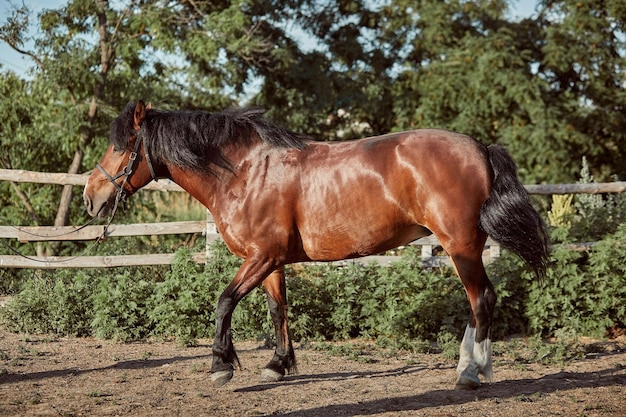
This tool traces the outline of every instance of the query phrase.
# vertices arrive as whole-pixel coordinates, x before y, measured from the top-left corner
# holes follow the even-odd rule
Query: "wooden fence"
[[[39,269],[130,266],[171,264],[174,254],[143,254],[139,255],[55,257],[46,257],[11,255],[0,255],[0,268],[35,268]],[[207,248],[204,253],[194,253],[194,261],[205,262],[210,256],[208,246],[219,237],[211,216],[207,211],[207,221],[197,221],[122,225],[111,224],[107,231],[107,237],[199,233],[206,234]],[[60,241],[75,240],[96,240],[104,231],[103,224],[79,228],[75,226],[57,227],[45,227],[0,226],[0,239],[17,239],[22,242]],[[530,193],[542,195],[584,193],[588,194],[605,193],[616,193],[626,191],[626,182],[582,184],[534,185],[525,186]],[[82,175],[43,173],[29,171],[0,169],[0,181],[22,182],[82,186],[86,183],[87,175]],[[425,264],[433,266],[449,263],[446,256],[433,256],[433,250],[440,244],[434,236],[430,236],[411,243],[421,247],[422,259]],[[161,180],[149,184],[143,190],[182,192],[181,187],[169,181]],[[397,260],[399,256],[370,256],[354,260],[337,262],[341,264],[347,262],[377,262],[384,265]],[[486,263],[500,255],[500,245],[488,238],[483,256]]]

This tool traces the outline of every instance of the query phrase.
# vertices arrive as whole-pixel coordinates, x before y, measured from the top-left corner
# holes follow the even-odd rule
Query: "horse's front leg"
[[[232,314],[239,301],[262,282],[275,267],[266,258],[250,257],[245,260],[232,281],[220,296],[216,310],[216,332],[212,351],[213,355],[213,361],[211,371],[211,379],[214,385],[218,387],[223,385],[232,379],[235,366],[241,368],[232,340],[231,329]]]
[[[281,267],[271,273],[263,283],[268,299],[268,304],[271,317],[275,328],[276,344],[276,349],[273,357],[263,370],[261,376],[261,380],[265,382],[275,382],[281,380],[286,372],[291,373],[296,372],[296,362],[295,355],[289,333],[287,322],[287,313],[288,309],[287,300],[284,267]]]

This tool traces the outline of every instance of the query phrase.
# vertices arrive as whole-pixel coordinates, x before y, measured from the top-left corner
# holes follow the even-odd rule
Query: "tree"
[[[542,0],[543,9],[538,20],[543,29],[542,58],[538,76],[549,83],[550,89],[545,94],[545,102],[558,112],[563,121],[561,134],[569,136],[567,143],[567,152],[578,160],[585,156],[601,178],[608,179],[610,174],[617,174],[623,179],[626,175],[626,110],[626,9],[622,0],[583,0],[574,2],[549,0]]]
[[[40,33],[31,52],[24,49],[29,14],[26,8],[18,8],[0,29],[0,39],[34,59],[33,81],[26,82],[25,90],[39,93],[37,100],[29,96],[31,113],[38,113],[37,133],[52,132],[51,142],[57,141],[65,154],[48,167],[64,167],[69,173],[92,167],[104,144],[108,122],[126,102],[142,98],[153,102],[157,108],[200,108],[214,111],[231,105],[254,104],[268,109],[267,117],[290,128],[327,141],[420,127],[439,127],[467,133],[484,142],[505,144],[518,162],[522,178],[528,182],[574,181],[582,155],[586,155],[598,179],[607,179],[610,173],[626,175],[623,151],[626,144],[624,10],[619,0],[541,1],[536,15],[518,22],[507,18],[508,0],[389,0],[381,4],[360,0],[221,1],[211,0],[135,0],[122,6],[104,1],[72,0],[57,10],[48,10],[37,16]],[[66,189],[56,214],[56,223],[66,223],[69,194]],[[51,128],[61,119],[65,131]],[[46,160],[29,159],[45,165]]]
[[[516,22],[506,19],[507,1],[422,1],[412,8],[408,3],[398,0],[388,6],[395,17],[388,28],[404,35],[407,54],[395,84],[394,99],[398,129],[421,127],[440,127],[465,132],[484,142],[505,144],[518,162],[522,178],[528,182],[548,182],[571,181],[576,178],[582,156],[590,155],[594,166],[605,180],[610,172],[624,175],[623,153],[618,150],[624,148],[624,49],[623,9],[610,2],[545,2],[537,17]]]
[[[2,144],[11,150],[2,161],[7,167],[48,171],[55,171],[64,166],[67,173],[78,173],[83,169],[85,153],[91,151],[90,167],[94,164],[93,158],[100,154],[92,149],[93,139],[106,137],[108,122],[130,97],[140,96],[150,90],[158,94],[161,85],[152,86],[154,80],[161,76],[159,66],[144,57],[149,38],[143,25],[144,13],[149,14],[150,3],[137,2],[117,11],[106,0],[92,1],[72,0],[60,9],[43,11],[38,17],[42,35],[35,40],[35,48],[31,51],[24,50],[30,12],[25,6],[14,10],[12,16],[0,29],[0,38],[18,51],[32,57],[36,65],[32,81],[23,81],[22,86],[26,92],[25,104],[12,111],[13,97],[19,95],[13,90],[3,103],[3,113],[16,113],[16,125],[2,130]],[[67,225],[72,207],[76,210],[82,205],[79,199],[72,200],[72,186],[65,186],[59,196],[50,201],[59,201],[54,220],[54,226]],[[30,213],[31,220],[48,224],[49,207],[32,205],[39,214]],[[15,147],[21,137],[25,142],[38,138],[37,146]],[[49,187],[39,187],[40,195],[50,194]],[[3,75],[8,86],[15,83],[10,76]],[[102,151],[106,141],[97,141],[96,148]]]

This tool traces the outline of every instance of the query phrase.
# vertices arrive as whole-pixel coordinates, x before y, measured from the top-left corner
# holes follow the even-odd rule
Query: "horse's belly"
[[[330,261],[354,258],[377,254],[411,242],[422,237],[430,235],[431,231],[420,225],[411,225],[393,231],[377,229],[363,226],[359,228],[349,228],[343,227],[318,229],[316,233],[302,234],[302,247],[308,259],[315,261]]]

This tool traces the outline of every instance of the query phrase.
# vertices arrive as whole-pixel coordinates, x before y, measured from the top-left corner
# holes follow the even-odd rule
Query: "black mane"
[[[174,164],[182,168],[202,172],[216,173],[215,166],[228,170],[234,169],[231,162],[224,157],[222,150],[225,145],[248,146],[254,141],[255,135],[263,141],[274,146],[302,149],[306,147],[307,137],[290,131],[272,123],[263,117],[265,110],[257,108],[230,108],[220,112],[212,113],[201,111],[160,111],[148,109],[138,135],[142,137],[146,151],[154,161],[166,162]],[[110,140],[116,149],[126,149],[130,137],[136,134],[133,129],[135,103],[129,103],[111,126]]]

